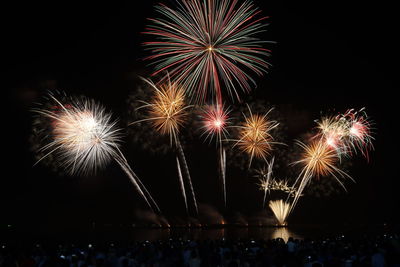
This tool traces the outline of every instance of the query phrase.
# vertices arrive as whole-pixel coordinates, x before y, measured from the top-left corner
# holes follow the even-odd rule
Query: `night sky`
[[[158,16],[152,8],[156,1],[92,2],[79,1],[19,2],[2,8],[2,40],[3,86],[6,95],[3,99],[3,158],[0,185],[1,225],[84,225],[92,222],[125,223],[135,221],[138,209],[144,209],[145,205],[117,165],[113,163],[95,176],[83,177],[60,176],[40,165],[33,167],[35,159],[29,143],[32,121],[31,109],[49,89],[57,88],[70,94],[90,96],[101,102],[119,118],[121,127],[125,127],[128,95],[138,87],[138,76],[148,76],[152,69],[141,59],[146,55],[141,44],[147,38],[140,34],[146,24],[146,18]],[[394,125],[398,123],[398,82],[399,43],[397,39],[399,22],[393,6],[364,3],[360,5],[339,1],[314,5],[297,1],[295,5],[266,1],[254,1],[269,17],[267,31],[261,35],[262,39],[277,42],[268,46],[272,51],[271,61],[272,67],[267,75],[256,80],[258,86],[252,93],[253,98],[263,99],[278,109],[285,117],[289,145],[293,145],[293,139],[310,131],[321,112],[326,114],[364,107],[375,124],[375,150],[371,152],[370,163],[359,156],[348,170],[358,183],[346,183],[350,192],[327,198],[318,199],[310,197],[301,199],[292,219],[296,223],[386,223],[396,222],[395,210],[400,199],[398,191],[398,135]],[[253,177],[233,168],[228,170],[228,209],[224,211],[216,181],[215,150],[213,146],[201,145],[200,141],[186,151],[199,201],[210,209],[233,215],[239,211],[244,217],[259,213],[262,194],[257,191]],[[135,170],[160,204],[167,217],[184,217],[185,213],[177,181],[174,154],[153,155],[141,150],[126,135],[123,150]]]

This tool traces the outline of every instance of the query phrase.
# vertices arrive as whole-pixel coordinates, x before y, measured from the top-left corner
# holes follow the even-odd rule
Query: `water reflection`
[[[137,241],[143,241],[147,240],[151,241],[160,240],[165,240],[171,238],[178,238],[194,240],[217,239],[272,239],[281,238],[287,241],[289,237],[302,239],[303,237],[287,227],[239,227],[237,228],[219,228],[215,229],[187,228],[154,229],[135,229],[130,232],[130,239]]]

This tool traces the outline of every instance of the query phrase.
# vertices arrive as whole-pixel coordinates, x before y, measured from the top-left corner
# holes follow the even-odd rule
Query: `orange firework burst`
[[[335,165],[338,159],[336,151],[330,147],[327,143],[318,141],[316,141],[307,146],[303,143],[299,142],[297,143],[304,149],[303,158],[296,163],[303,163],[305,168],[304,171],[305,172],[314,177],[318,177],[325,176],[329,174],[334,174],[338,170]]]
[[[273,136],[271,134],[271,130],[275,128],[280,124],[275,121],[271,121],[267,118],[269,111],[263,115],[257,114],[253,114],[248,106],[250,114],[249,116],[245,116],[245,123],[240,127],[239,138],[236,143],[241,150],[249,155],[250,155],[250,165],[254,157],[259,158],[266,160],[266,156],[269,154],[272,149],[272,145],[275,144]]]
[[[133,123],[137,123],[143,121],[151,121],[155,129],[163,135],[169,135],[172,143],[173,141],[177,142],[177,136],[188,114],[187,109],[191,107],[185,103],[185,91],[175,83],[169,82],[158,87],[150,80],[144,79],[155,91],[151,101],[147,102],[142,102],[145,104],[141,108],[148,108],[148,118]]]
[[[324,139],[321,139],[313,141],[308,145],[307,145],[299,141],[297,142],[300,147],[304,150],[302,159],[299,160],[293,163],[298,164],[304,165],[298,177],[295,182],[294,186],[298,185],[297,192],[295,196],[292,204],[291,209],[295,206],[304,189],[313,177],[321,178],[319,177],[330,175],[335,178],[338,183],[346,190],[344,185],[341,180],[341,178],[348,178],[354,181],[347,173],[338,168],[336,164],[337,164],[339,159],[336,150],[329,145]]]
[[[188,114],[187,110],[192,106],[186,104],[186,102],[184,89],[176,83],[169,80],[169,75],[168,78],[168,82],[159,86],[155,85],[152,81],[146,79],[142,79],[146,82],[155,90],[154,94],[149,102],[141,101],[145,104],[139,108],[148,108],[148,118],[130,123],[132,124],[138,123],[144,121],[150,121],[157,132],[163,135],[168,135],[170,138],[171,147],[174,141],[176,146],[178,155],[177,164],[182,193],[184,198],[187,211],[188,209],[186,195],[184,187],[183,178],[181,171],[181,164],[183,167],[183,172],[187,178],[190,190],[195,207],[196,213],[198,213],[197,203],[190,176],[190,174],[183,149],[180,143],[178,135],[181,128],[184,124]]]

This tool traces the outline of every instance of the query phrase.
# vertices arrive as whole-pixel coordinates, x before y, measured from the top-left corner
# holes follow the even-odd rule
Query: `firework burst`
[[[314,141],[307,145],[299,141],[297,143],[303,150],[303,155],[301,159],[292,164],[300,164],[303,166],[299,175],[294,184],[294,186],[297,186],[297,191],[294,197],[292,205],[292,209],[296,204],[304,189],[315,176],[318,180],[321,177],[330,175],[335,178],[338,183],[346,190],[344,185],[340,179],[348,178],[354,181],[348,174],[337,167],[337,164],[339,160],[339,157],[336,150],[334,149],[322,139]]]
[[[140,180],[132,170],[119,148],[120,138],[120,129],[117,128],[116,121],[112,121],[111,114],[106,112],[104,108],[92,100],[84,99],[71,99],[66,103],[62,103],[54,96],[50,94],[50,100],[55,103],[50,108],[36,109],[32,110],[40,116],[50,120],[49,140],[47,144],[41,147],[39,152],[44,152],[44,155],[36,164],[49,155],[55,154],[60,165],[69,170],[71,174],[77,174],[81,173],[86,174],[96,172],[98,168],[103,168],[113,159],[118,163],[128,176],[140,194],[151,208],[159,209],[157,205]]]
[[[219,148],[219,166],[222,183],[224,199],[224,204],[226,207],[226,152],[222,144],[222,139],[226,139],[228,133],[227,128],[229,124],[229,114],[230,110],[226,109],[222,106],[217,104],[217,105],[206,106],[203,110],[200,116],[202,123],[203,136],[204,134],[206,140],[211,139],[209,140],[216,139],[217,141],[217,145]]]
[[[144,121],[151,121],[153,127],[161,134],[170,136],[171,145],[175,141],[176,144],[178,141],[178,136],[180,129],[184,124],[188,114],[187,110],[192,106],[187,105],[185,99],[185,93],[183,89],[175,83],[171,83],[169,80],[167,84],[158,87],[151,81],[146,79],[142,79],[154,89],[154,94],[149,102],[143,102],[144,104],[140,108],[148,108],[148,114],[147,118],[131,123],[134,124]]]
[[[209,140],[215,139],[217,140],[217,144],[221,145],[222,140],[225,139],[228,133],[227,128],[229,125],[229,116],[230,110],[225,108],[219,105],[210,105],[203,108],[200,117],[202,123],[203,137],[205,134],[205,139],[211,139]]]
[[[156,41],[144,42],[144,46],[154,54],[145,59],[151,60],[156,70],[153,76],[165,70],[169,72],[174,82],[181,84],[188,92],[189,97],[197,102],[206,100],[209,94],[217,98],[217,103],[222,104],[221,82],[231,97],[239,99],[239,94],[236,88],[242,88],[246,93],[251,90],[250,82],[255,83],[249,74],[248,69],[260,76],[265,72],[269,65],[265,59],[271,52],[267,49],[261,47],[264,42],[255,37],[259,32],[264,31],[263,21],[268,17],[259,17],[261,11],[250,1],[244,1],[240,3],[236,0],[182,0],[176,10],[161,4],[155,7],[162,17],[157,19],[149,19],[151,23],[146,29],[144,33],[155,37]]]
[[[172,82],[168,79],[167,83],[160,86],[155,85],[151,80],[142,79],[154,89],[154,94],[149,102],[143,102],[143,105],[139,109],[148,109],[148,114],[147,118],[130,123],[130,125],[145,121],[151,122],[154,129],[162,135],[168,135],[170,138],[170,143],[171,145],[175,144],[177,149],[178,157],[180,161],[177,165],[180,182],[180,185],[184,184],[183,176],[187,177],[187,182],[191,192],[196,212],[198,213],[197,203],[186,159],[179,137],[179,133],[186,121],[188,114],[188,109],[192,107],[186,103],[185,91],[177,83]],[[188,210],[187,199],[183,187],[182,195],[184,199],[187,212]]]
[[[250,157],[249,168],[251,165],[251,163],[254,157],[260,159],[266,160],[267,155],[271,152],[273,144],[280,144],[275,142],[273,137],[270,132],[280,124],[275,121],[270,121],[267,117],[271,110],[263,115],[259,114],[253,114],[249,106],[248,108],[249,112],[249,116],[244,115],[245,119],[245,123],[241,126],[239,126],[239,138],[236,142],[235,146],[238,146],[241,151],[249,155]]]
[[[348,122],[348,145],[352,151],[357,152],[358,149],[368,160],[368,151],[373,148],[372,141],[373,139],[371,129],[371,123],[366,113],[364,107],[362,110],[356,111],[352,109],[347,111],[341,118],[344,119]]]
[[[368,150],[372,147],[371,124],[369,121],[364,109],[357,111],[351,110],[333,117],[325,117],[320,121],[317,122],[317,128],[319,131],[318,138],[323,138],[328,146],[334,148],[337,152],[338,156],[343,156],[341,155],[349,156],[354,152],[360,151],[364,156],[368,158]]]

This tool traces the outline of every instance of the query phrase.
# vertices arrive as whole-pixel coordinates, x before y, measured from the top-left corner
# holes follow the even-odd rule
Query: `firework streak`
[[[226,152],[222,144],[222,140],[226,138],[228,134],[227,127],[229,123],[229,116],[230,110],[226,109],[222,106],[217,104],[218,105],[213,105],[207,106],[203,109],[200,117],[203,125],[201,128],[203,132],[202,136],[205,136],[205,140],[210,139],[210,141],[216,139],[217,144],[217,148],[219,152],[219,163],[220,177],[222,181],[223,197],[224,201],[224,205],[226,208]]]
[[[286,226],[287,224],[286,220],[289,214],[290,210],[290,204],[282,200],[274,200],[276,201],[271,201],[269,202],[269,206],[273,212],[276,219],[277,219],[279,226]]]
[[[183,180],[183,177],[186,177],[186,182],[191,194],[193,201],[196,214],[198,214],[198,209],[197,202],[184,152],[179,137],[179,132],[186,120],[188,114],[187,110],[192,106],[186,105],[185,98],[185,91],[176,83],[170,81],[160,86],[155,85],[152,81],[146,79],[142,79],[154,89],[154,96],[147,102],[141,101],[144,105],[138,108],[140,109],[145,108],[148,110],[148,114],[147,118],[130,123],[130,125],[145,121],[151,122],[154,129],[162,135],[169,135],[171,147],[174,143],[177,150],[177,158],[179,162],[177,163],[180,186],[185,203],[186,210],[188,213],[187,197]]]

